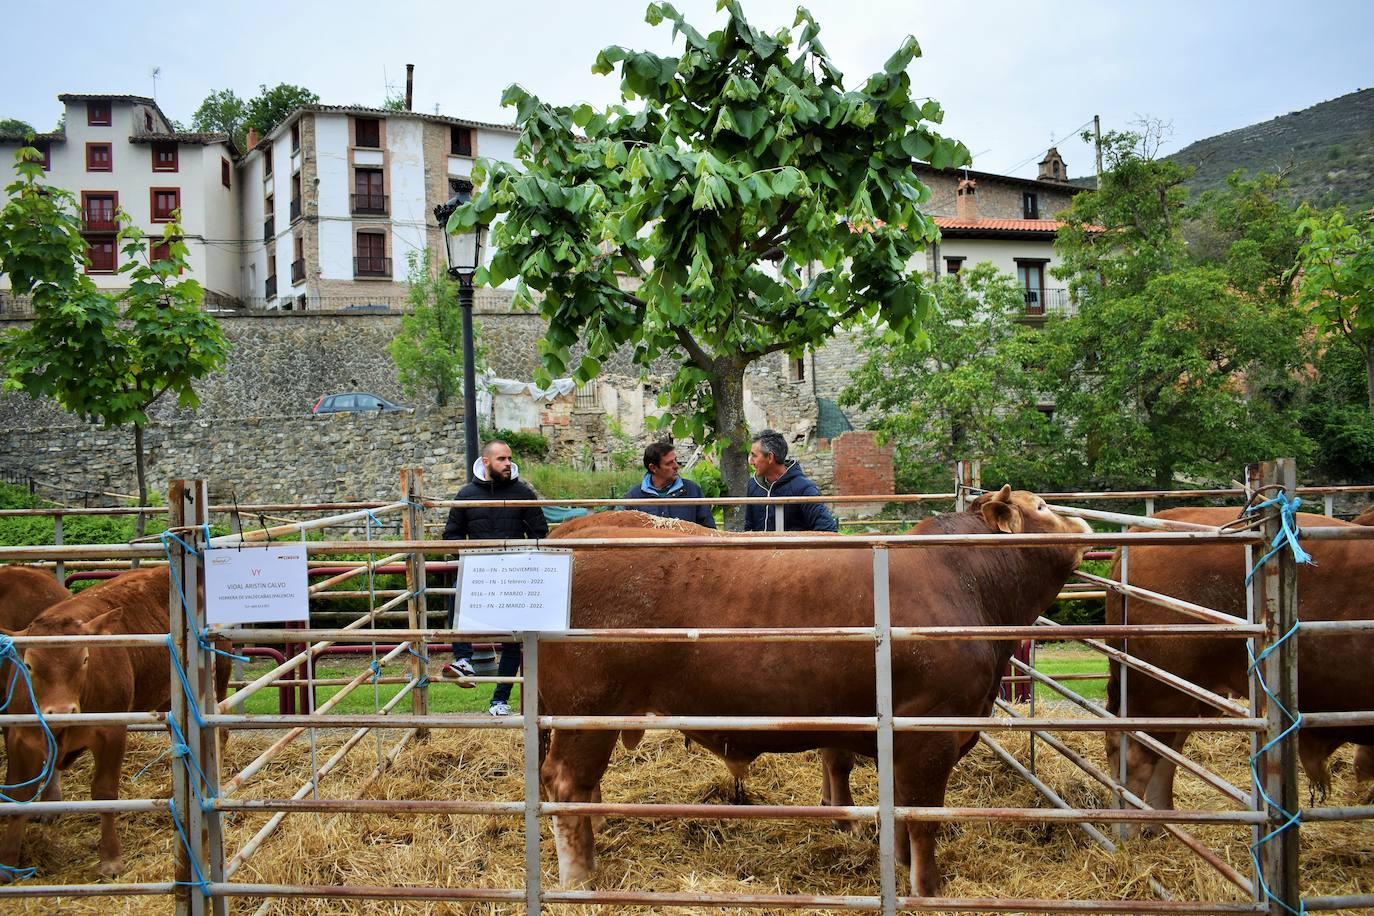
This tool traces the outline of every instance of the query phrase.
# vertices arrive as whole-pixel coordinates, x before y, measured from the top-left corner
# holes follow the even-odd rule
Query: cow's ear
[[[95,635],[111,633],[116,631],[107,628],[111,627],[116,623],[118,615],[122,612],[122,608],[115,608],[85,622],[81,625],[81,629],[85,634]]]
[[[1022,529],[1022,519],[1019,509],[1011,503],[1000,498],[996,498],[986,501],[981,507],[981,513],[984,520],[990,529],[1006,533],[1020,533]],[[1002,497],[1009,492],[1009,488],[1004,487],[1004,492],[997,495]]]

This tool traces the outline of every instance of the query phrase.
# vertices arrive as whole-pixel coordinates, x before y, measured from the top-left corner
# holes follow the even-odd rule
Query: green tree
[[[10,118],[0,118],[0,135],[9,135],[25,137],[36,133],[35,129],[28,123],[18,119]]]
[[[870,426],[895,444],[898,479],[902,488],[918,492],[947,485],[954,460],[977,457],[983,460],[983,479],[992,486],[1005,482],[1032,489],[1062,483],[1061,450],[1054,440],[1058,430],[1038,408],[1032,368],[1026,364],[1034,330],[1016,319],[1025,312],[1023,287],[987,262],[953,276],[945,275],[933,285],[940,316],[927,323],[927,333],[918,338],[893,338],[881,324],[868,327],[860,347],[865,361],[852,372],[841,402],[875,414]]]
[[[199,132],[216,132],[228,134],[239,148],[243,149],[245,145],[248,113],[248,105],[231,88],[211,92],[194,112],[191,124],[192,130]]]
[[[245,122],[246,128],[257,130],[260,135],[265,136],[286,118],[289,113],[299,107],[317,104],[320,100],[317,94],[303,87],[291,84],[281,83],[269,89],[265,84],[261,85],[259,94],[247,103]]]
[[[432,269],[428,250],[410,255],[408,302],[412,311],[402,317],[397,335],[389,344],[389,351],[396,366],[401,387],[410,398],[422,391],[431,391],[438,406],[445,406],[462,391],[463,369],[461,308],[458,303],[458,285],[443,272]],[[479,371],[485,357],[485,349],[480,343],[478,328],[474,326],[475,354]]]
[[[1312,318],[1325,333],[1343,335],[1364,357],[1369,411],[1374,417],[1374,219],[1365,214],[1350,224],[1338,209],[1326,215],[1311,215],[1302,222],[1301,270],[1300,295]]]
[[[1037,342],[1036,364],[1043,367],[1041,386],[1053,396],[1059,417],[1090,482],[1104,485],[1173,487],[1179,475],[1228,480],[1246,460],[1279,453],[1306,455],[1308,443],[1298,432],[1292,410],[1270,393],[1304,363],[1303,320],[1282,279],[1284,254],[1264,249],[1263,230],[1244,214],[1270,212],[1245,199],[1254,188],[1233,186],[1234,199],[1223,208],[1213,202],[1214,229],[1232,240],[1218,247],[1219,258],[1201,262],[1189,256],[1181,228],[1187,217],[1183,185],[1190,171],[1171,162],[1151,159],[1141,147],[1149,141],[1137,134],[1112,132],[1103,141],[1109,166],[1097,191],[1079,194],[1064,215],[1056,247],[1064,263],[1057,273],[1068,280],[1079,308],[1076,316],[1050,322]]]
[[[75,200],[68,193],[42,183],[41,155],[27,146],[16,153],[17,180],[6,189],[10,197],[0,214],[0,271],[7,275],[15,292],[32,296],[35,317],[29,325],[0,335],[0,359],[4,360],[4,388],[52,398],[66,410],[113,427],[133,426],[139,503],[148,504],[143,435],[150,408],[169,392],[185,408],[200,402],[192,384],[222,365],[227,348],[218,322],[201,309],[203,292],[196,280],[179,278],[187,265],[187,251],[176,216],[155,246],[121,212],[119,240],[126,262],[118,269],[128,282],[126,290],[99,290],[84,270],[85,246]]]
[[[913,98],[907,68],[920,49],[907,37],[879,72],[849,91],[819,40],[819,27],[808,11],[799,8],[793,27],[766,34],[747,22],[738,2],[721,0],[728,17],[718,30],[704,36],[668,3],[650,3],[646,19],[652,26],[668,20],[685,45],[677,57],[610,47],[598,55],[593,71],[605,75],[619,68],[623,99],[642,101],[638,109],[549,106],[516,85],[503,94],[522,131],[516,150],[517,164],[483,161],[473,173],[478,191],[449,221],[450,232],[493,221],[494,257],[477,281],[494,285],[518,276],[517,301],[536,304],[550,325],[541,346],[544,375],[571,372],[579,384],[598,374],[603,358],[626,346],[641,367],[665,355],[680,362],[664,400],[678,415],[664,418],[676,434],[717,443],[728,492],[743,493],[747,477],[743,379],[748,364],[776,350],[798,354],[859,319],[881,319],[898,336],[914,335],[933,304],[913,257],[937,232],[917,207],[930,196],[910,167],[918,159],[942,168],[970,161],[963,145],[937,135],[926,123],[943,118],[938,102]],[[574,367],[569,352],[577,343],[586,353]]]
[[[1321,349],[1313,364],[1313,372],[1297,393],[1302,431],[1313,444],[1313,472],[1316,479],[1360,481],[1374,480],[1374,421],[1369,412],[1365,357],[1356,346],[1342,335],[1331,335],[1324,339]]]

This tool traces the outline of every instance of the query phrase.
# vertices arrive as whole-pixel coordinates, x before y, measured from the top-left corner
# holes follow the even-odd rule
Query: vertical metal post
[[[1259,585],[1255,597],[1264,634],[1254,640],[1256,657],[1264,656],[1259,668],[1274,703],[1261,687],[1256,689],[1266,723],[1263,747],[1267,748],[1257,760],[1256,771],[1261,784],[1255,788],[1257,800],[1260,788],[1269,798],[1265,836],[1259,847],[1260,877],[1268,890],[1267,901],[1273,916],[1301,910],[1299,871],[1300,824],[1287,822],[1299,810],[1297,736],[1290,717],[1297,715],[1297,636],[1286,638],[1297,621],[1296,565],[1291,550],[1284,547],[1266,562],[1252,581]],[[1264,499],[1281,493],[1291,498],[1296,487],[1295,463],[1291,458],[1261,463],[1260,478]],[[1271,507],[1264,516],[1263,529],[1266,544],[1273,544],[1283,530],[1279,508]]]
[[[409,502],[402,516],[402,540],[424,540],[423,469],[416,467],[402,468],[400,484],[402,498]],[[426,558],[423,551],[416,551],[408,555],[406,563],[406,586],[409,596],[406,603],[408,627],[413,630],[428,627],[426,588]],[[412,644],[411,669],[412,677],[421,684],[411,692],[412,710],[415,715],[427,715],[429,706],[427,678],[427,644],[420,640]],[[428,729],[419,729],[416,738],[422,739],[428,736]]]
[[[981,462],[977,460],[960,459],[955,462],[955,511],[961,513],[967,510],[972,500],[967,493],[968,488],[981,488]]]
[[[1118,751],[1118,771],[1115,775],[1119,786],[1123,787],[1127,784],[1130,737],[1123,731],[1117,735]],[[1128,714],[1128,688],[1129,666],[1118,663],[1118,703],[1117,716],[1125,718]],[[1122,545],[1120,549],[1121,562],[1120,571],[1120,580],[1123,585],[1129,584],[1129,545]],[[1121,626],[1129,625],[1129,596],[1123,593],[1121,597],[1122,605]],[[1124,794],[1121,789],[1113,790],[1113,807],[1127,808]],[[1120,824],[1116,826],[1116,834],[1119,841],[1125,841],[1128,836],[1127,825]],[[1124,652],[1129,652],[1128,639],[1122,638],[1121,647]],[[1123,524],[1122,531],[1129,531],[1129,526]]]
[[[526,913],[530,916],[538,916],[542,906],[542,888],[540,854],[540,768],[538,714],[538,633],[525,632],[520,635],[523,646],[523,679],[521,683],[521,704],[523,719],[524,767],[524,802]]]
[[[1148,497],[1145,501],[1145,516],[1154,516],[1156,509],[1156,503],[1154,497]]]
[[[472,314],[474,305],[474,293],[472,275],[459,275],[459,301],[462,323],[463,373],[464,381],[464,413],[466,473],[471,475],[478,456],[478,426],[476,402],[475,355]]]
[[[54,546],[62,546],[64,542],[64,518],[62,512],[57,512],[54,516]],[[55,567],[55,575],[57,582],[65,586],[65,561],[60,557],[56,560]]]
[[[1334,494],[1328,494],[1330,493],[1324,495],[1323,502],[1323,514],[1329,517],[1334,517]]]
[[[894,810],[895,800],[893,710],[891,625],[889,590],[889,555],[886,547],[878,546],[873,549],[873,576],[877,718],[876,738],[879,800],[878,827],[880,854],[880,890],[883,915],[895,914],[897,901]]]

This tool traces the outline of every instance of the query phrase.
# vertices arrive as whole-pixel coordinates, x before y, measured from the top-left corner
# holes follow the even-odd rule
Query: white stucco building
[[[234,161],[238,154],[227,134],[177,132],[153,99],[129,95],[63,94],[64,116],[60,129],[35,136],[34,145],[43,154],[46,181],[71,193],[79,200],[84,236],[88,245],[88,272],[99,288],[127,287],[127,277],[116,272],[126,259],[116,241],[121,211],[156,244],[173,213],[178,212],[189,254],[189,272],[204,286],[208,303],[237,301],[240,293],[238,240],[242,237]],[[14,154],[25,140],[17,134],[0,135],[0,170],[7,186],[14,178]],[[8,279],[0,276],[0,288],[8,289]]]

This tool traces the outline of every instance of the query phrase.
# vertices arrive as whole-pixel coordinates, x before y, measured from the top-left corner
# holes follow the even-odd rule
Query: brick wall
[[[873,432],[855,430],[842,434],[831,441],[834,470],[834,492],[839,495],[895,494],[895,480],[892,444],[879,445]],[[858,514],[880,510],[882,503],[842,506],[841,511],[845,514]]]

